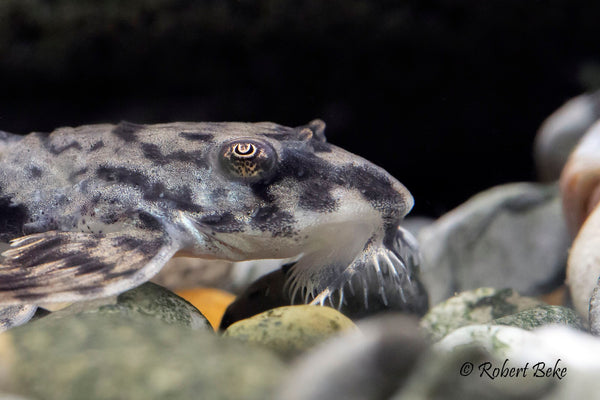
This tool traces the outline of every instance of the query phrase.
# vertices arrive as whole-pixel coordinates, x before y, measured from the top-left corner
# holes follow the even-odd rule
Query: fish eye
[[[237,143],[233,145],[232,152],[232,156],[239,158],[251,158],[255,156],[257,148],[254,144],[250,143]]]
[[[247,179],[263,179],[267,177],[272,170],[277,160],[277,156],[275,150],[268,143],[252,139],[239,139],[224,144],[221,149],[220,154],[220,162],[225,171],[235,177]]]

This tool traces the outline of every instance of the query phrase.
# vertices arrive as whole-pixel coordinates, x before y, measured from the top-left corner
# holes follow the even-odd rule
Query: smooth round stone
[[[421,270],[421,278],[429,293],[430,304],[434,305],[450,297],[455,293],[480,287],[512,288],[525,295],[538,295],[550,292],[564,283],[564,272],[571,239],[564,220],[558,186],[526,183],[513,183],[492,188],[478,194],[420,231],[419,238],[423,259]]]
[[[542,181],[551,181],[558,180],[571,152],[593,123],[600,119],[600,92],[578,96],[568,101],[546,119],[541,126],[535,139],[534,148],[534,154],[538,175]]]
[[[401,225],[404,229],[408,230],[411,234],[417,237],[420,231],[424,228],[434,223],[435,219],[429,217],[419,216],[412,216],[408,215],[405,219],[401,221]]]
[[[466,343],[449,351],[432,351],[421,359],[410,378],[390,400],[425,399],[461,400],[466,399],[501,400],[549,400],[543,396],[559,384],[550,378],[532,377],[530,362],[528,374],[524,378],[522,373],[518,376],[495,376],[492,369],[504,367],[506,358],[499,358],[482,346]],[[509,359],[506,365],[517,368],[526,364]],[[486,368],[492,379],[485,374],[480,367]]]
[[[228,327],[222,336],[231,337],[246,342],[260,344],[273,350],[285,357],[293,357],[322,342],[344,331],[357,329],[355,324],[341,313],[329,307],[306,305],[296,305],[276,308],[256,315],[250,318],[236,322]]]
[[[511,289],[478,288],[474,290],[461,293],[432,308],[421,321],[421,326],[433,342],[437,341],[456,329],[468,325],[488,323],[494,320],[529,309],[544,305],[544,303],[532,298],[521,296]]]
[[[590,331],[593,335],[600,336],[600,282],[598,282],[592,294],[589,304],[589,323]]]
[[[484,325],[476,325],[464,326],[455,330],[450,333],[437,343],[433,345],[434,350],[446,352],[455,350],[463,346],[477,346],[484,349],[500,359],[509,358],[522,358],[519,352],[525,347],[534,345],[537,348],[535,333],[519,328],[509,326],[491,325],[488,324]],[[546,357],[550,359],[549,355],[540,353],[538,357]]]
[[[148,282],[115,297],[87,302],[79,302],[42,318],[63,318],[82,313],[118,314],[132,318],[153,318],[169,324],[175,324],[194,329],[213,330],[207,319],[190,303],[167,289],[153,283]]]
[[[545,306],[538,307],[526,310],[510,315],[493,320],[490,324],[497,325],[504,325],[518,327],[523,329],[530,330],[547,325],[564,325],[581,330],[585,329],[584,324],[575,311],[569,308],[560,306],[545,305]]]
[[[560,184],[562,203],[564,215],[569,230],[573,236],[577,234],[586,220],[600,202],[600,120],[589,129],[573,151],[561,175]]]
[[[295,360],[292,369],[281,386],[275,398],[285,400],[340,399],[348,400],[387,399],[400,387],[415,368],[420,357],[426,350],[426,344],[418,327],[418,319],[414,317],[395,313],[387,313],[361,320],[358,324],[360,331],[353,330],[320,345]]]
[[[596,337],[581,331],[562,326],[546,326],[535,330],[537,347],[533,346],[522,349],[523,357],[534,360],[542,347],[551,353],[554,361],[560,359],[560,366],[567,367],[567,377],[558,384],[556,390],[543,400],[560,400],[570,398],[578,399],[589,398],[597,398],[600,391],[600,357],[600,339]]]
[[[494,368],[527,368],[527,378],[545,386],[535,390],[536,396],[518,396],[514,397],[498,396],[484,397],[489,399],[504,398],[526,398],[552,400],[571,398],[590,398],[590,394],[600,393],[600,361],[597,356],[600,351],[600,339],[584,332],[569,327],[552,325],[529,331],[515,327],[492,325],[474,325],[460,328],[448,335],[432,347],[439,358],[428,363],[431,369],[440,364],[440,359],[460,354],[454,365],[446,369],[445,375],[439,376],[433,381],[428,377],[420,382],[430,390],[439,390],[442,383],[449,391],[462,386],[456,396],[444,396],[444,398],[474,398],[469,391],[473,385],[464,386],[464,377],[448,371],[463,371],[463,364],[469,361],[472,365],[472,371],[466,379],[471,379],[471,384],[478,385],[476,381],[500,383],[512,392],[518,394],[524,384],[531,386],[522,376],[517,378],[499,377],[492,380],[486,375],[482,375],[483,364],[490,361]],[[464,354],[465,349],[480,349],[490,354],[486,357],[474,359]],[[409,396],[404,392],[405,397],[397,398],[423,398]],[[423,371],[418,377],[426,376],[428,371]],[[491,387],[483,393],[492,394]],[[494,372],[489,367],[488,372]]]
[[[40,399],[80,400],[113,399],[145,400],[152,399],[268,399],[288,369],[280,359],[268,351],[232,341],[223,340],[212,333],[175,324],[168,324],[153,318],[134,318],[121,314],[84,313],[67,318],[45,318],[0,334],[0,391]]]
[[[595,315],[599,312],[596,304],[597,297],[592,298],[600,276],[600,207],[596,207],[593,212],[589,215],[576,237],[570,250],[566,275],[566,280],[574,307],[581,316],[588,317],[591,302],[593,318],[597,318]]]
[[[32,400],[32,399],[19,396],[11,394],[5,393],[0,392],[0,400]]]

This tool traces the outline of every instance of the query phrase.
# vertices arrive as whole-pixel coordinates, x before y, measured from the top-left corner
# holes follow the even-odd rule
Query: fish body
[[[0,264],[0,322],[5,327],[15,324],[14,310],[30,313],[32,306],[55,302],[70,302],[114,295],[150,280],[172,256],[182,255],[213,259],[240,260],[298,257],[286,286],[291,298],[299,296],[306,302],[343,301],[345,288],[365,290],[364,301],[368,302],[367,281],[389,280],[407,302],[426,297],[416,277],[415,249],[397,228],[414,203],[408,190],[384,170],[355,155],[326,142],[323,121],[317,120],[294,129],[273,123],[193,123],[181,122],[151,125],[125,123],[60,128],[49,134],[36,132],[22,137],[2,132],[0,136],[0,240],[4,250]]]

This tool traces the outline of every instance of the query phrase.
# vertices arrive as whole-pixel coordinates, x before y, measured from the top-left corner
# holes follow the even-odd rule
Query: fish
[[[327,142],[324,121],[316,120],[294,128],[270,122],[177,122],[145,125],[127,122],[59,128],[50,133],[35,132],[22,136],[0,131],[0,330],[26,322],[37,308],[46,304],[82,301],[116,295],[150,280],[174,255],[235,261],[296,258],[284,286],[290,298],[299,298],[303,303],[341,305],[349,293],[361,295],[367,308],[370,295],[387,302],[387,297],[398,296],[403,302],[423,304],[428,295],[418,279],[418,245],[399,224],[415,203],[408,189],[385,170],[364,159]]]

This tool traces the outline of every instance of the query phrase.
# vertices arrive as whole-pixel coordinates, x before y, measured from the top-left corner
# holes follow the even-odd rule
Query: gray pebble
[[[510,287],[524,295],[536,295],[547,292],[563,283],[567,254],[571,240],[563,219],[560,198],[556,185],[516,183],[499,186],[482,192],[442,217],[433,224],[424,228],[419,235],[423,260],[421,276],[430,296],[430,304],[434,305],[458,292],[481,287]]]
[[[388,399],[404,382],[415,366],[416,362],[425,350],[426,345],[418,329],[417,320],[411,317],[394,314],[364,320],[359,326],[362,333],[354,332],[327,342],[313,350],[295,363],[286,381],[284,381],[275,399],[284,400],[339,399],[350,400],[379,400]]]
[[[167,324],[154,318],[134,318],[118,313],[110,314],[84,313],[64,318],[43,318],[0,335],[0,390],[34,398],[51,400],[110,399],[146,400],[153,399],[251,399],[262,400],[270,397],[273,390],[288,369],[275,355],[267,351],[232,341],[226,341],[202,330],[195,330],[176,324]]]
[[[594,122],[600,119],[600,92],[578,96],[568,101],[545,120],[539,130],[535,139],[534,152],[538,175],[541,180],[548,182],[558,180],[569,155],[579,140],[591,126]]]

